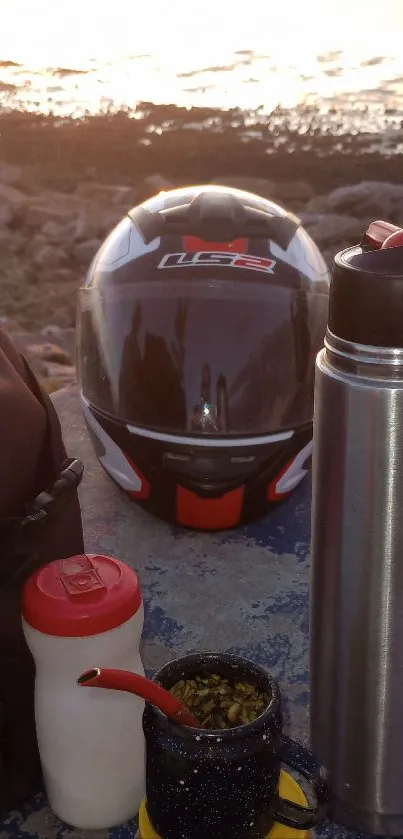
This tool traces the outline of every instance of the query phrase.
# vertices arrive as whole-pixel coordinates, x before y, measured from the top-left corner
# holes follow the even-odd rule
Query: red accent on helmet
[[[151,492],[150,484],[149,483],[139,468],[131,458],[124,452],[125,457],[141,483],[141,488],[137,490],[128,491],[129,496],[135,499],[142,499],[144,500],[149,499]]]
[[[287,463],[278,475],[269,483],[267,493],[267,501],[279,501],[285,499],[290,496],[293,490],[289,490],[285,492],[278,492],[277,487],[283,477],[288,471],[292,465],[296,457],[291,458]]]
[[[183,245],[185,252],[197,252],[201,251],[224,252],[226,251],[238,253],[247,253],[248,247],[248,239],[242,238],[235,239],[229,242],[213,242],[204,240],[194,236],[187,236],[183,238]]]
[[[201,530],[218,530],[234,527],[240,523],[241,514],[245,488],[242,486],[225,494],[218,498],[204,498],[178,484],[176,494],[176,513],[178,523],[186,527],[190,527]]]

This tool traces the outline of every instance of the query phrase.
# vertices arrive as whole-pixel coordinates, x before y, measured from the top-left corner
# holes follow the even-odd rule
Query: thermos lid
[[[337,254],[334,260],[330,291],[328,327],[333,334],[347,341],[368,346],[403,348],[403,236],[399,242],[399,228],[386,222],[378,221],[369,226],[359,246],[346,249]]]
[[[81,637],[99,634],[118,627],[135,615],[142,603],[140,584],[136,572],[124,563],[112,557],[100,555],[80,555],[52,562],[37,571],[29,578],[24,587],[22,605],[22,613],[26,622],[40,632],[54,636],[67,637]]]

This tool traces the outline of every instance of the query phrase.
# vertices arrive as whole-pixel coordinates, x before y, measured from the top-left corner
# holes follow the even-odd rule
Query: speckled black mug
[[[308,830],[326,817],[327,787],[317,770],[317,766],[310,752],[282,734],[281,696],[278,684],[264,668],[247,659],[232,654],[200,652],[183,657],[169,663],[156,673],[155,680],[168,689],[181,679],[216,673],[226,678],[249,680],[270,695],[270,702],[265,712],[253,722],[228,730],[209,731],[181,726],[171,721],[156,708],[147,704],[143,715],[143,725],[146,742],[146,791],[148,815],[155,831],[164,839],[266,839],[275,821],[294,828]],[[312,782],[317,806],[306,808],[279,798],[278,789],[282,762],[295,769]]]

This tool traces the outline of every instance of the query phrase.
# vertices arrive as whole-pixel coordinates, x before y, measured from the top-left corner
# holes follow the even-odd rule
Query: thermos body
[[[403,835],[403,383],[403,349],[365,346],[341,339],[328,331],[325,348],[317,355],[316,368],[313,475],[311,605],[310,625],[311,651],[311,744],[328,771],[332,795],[331,813],[336,821],[372,833],[388,836]]]

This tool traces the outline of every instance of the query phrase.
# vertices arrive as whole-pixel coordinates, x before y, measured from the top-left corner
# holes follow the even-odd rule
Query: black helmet
[[[137,501],[166,520],[186,526],[209,530],[231,527],[262,515],[270,504],[286,497],[305,475],[311,457],[314,367],[315,356],[322,346],[327,319],[329,276],[323,257],[297,219],[273,203],[250,193],[218,186],[202,186],[163,192],[132,210],[110,234],[93,261],[79,296],[78,333],[78,374],[85,417],[100,461],[111,477]]]

